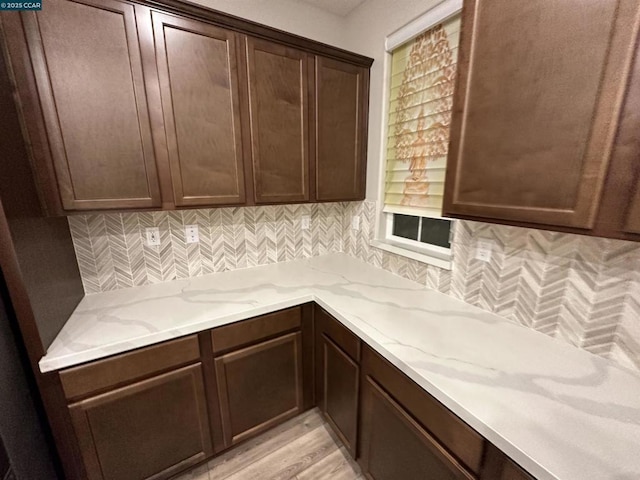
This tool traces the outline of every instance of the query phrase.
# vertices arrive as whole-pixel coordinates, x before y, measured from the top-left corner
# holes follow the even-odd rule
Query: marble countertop
[[[314,300],[506,454],[539,479],[586,480],[628,480],[640,478],[640,376],[606,360],[369,265],[340,253],[325,256],[92,295],[84,298],[40,362],[42,372],[55,370]]]

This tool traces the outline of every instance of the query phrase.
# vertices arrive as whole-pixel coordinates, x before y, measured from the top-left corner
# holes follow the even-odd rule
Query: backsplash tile
[[[448,271],[370,246],[375,234],[376,204],[365,202],[290,205],[76,216],[68,218],[85,290],[87,294],[314,256],[343,251],[364,261],[599,355],[608,357],[628,367],[640,370],[640,244],[636,243],[467,221],[456,221],[453,245],[453,269]],[[493,240],[496,246],[489,263],[475,259],[475,246],[479,238]],[[160,228],[161,246],[146,246],[145,227]],[[184,226],[199,225],[200,243],[186,244]],[[302,216],[311,217],[310,229],[301,229]],[[351,221],[355,215],[360,219],[360,230],[353,230]]]
[[[185,278],[342,251],[342,226],[343,204],[307,204],[295,205],[225,208],[213,209],[71,216],[69,222],[85,292],[89,294],[129,287],[158,283],[179,278]],[[145,231],[146,227],[159,227],[161,245],[152,247],[146,244]],[[185,225],[198,225],[200,243],[186,244]],[[311,229],[301,229],[301,220],[306,214],[311,220]]]
[[[374,234],[375,202],[364,202],[345,205],[344,236],[345,252],[404,277],[422,283],[427,286],[599,355],[612,358],[619,363],[640,370],[640,247],[638,243],[467,221],[455,221],[452,270],[448,271],[369,246]],[[475,259],[476,244],[479,238],[493,240],[496,245],[489,263]],[[360,216],[361,229],[357,231],[350,228],[353,215]]]

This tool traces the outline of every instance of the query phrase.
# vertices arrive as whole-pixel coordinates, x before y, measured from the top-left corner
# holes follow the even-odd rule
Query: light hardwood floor
[[[317,409],[313,409],[223,454],[185,474],[173,480],[320,480],[324,479],[339,480],[353,480],[362,478],[358,465],[351,458],[325,421]]]

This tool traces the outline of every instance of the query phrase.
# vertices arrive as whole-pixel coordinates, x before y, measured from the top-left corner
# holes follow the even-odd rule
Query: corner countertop
[[[362,262],[344,254],[331,255],[92,295],[84,298],[40,362],[42,372],[59,369],[311,301],[315,301],[515,461],[539,479],[586,480],[628,480],[640,478],[640,376],[603,359]]]

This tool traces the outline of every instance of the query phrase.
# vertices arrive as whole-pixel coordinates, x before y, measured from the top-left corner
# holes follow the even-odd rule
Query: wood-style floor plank
[[[296,439],[310,432],[323,425],[323,419],[316,411],[312,410],[286,422],[253,439],[248,441],[213,459],[209,462],[208,467],[212,474],[212,480],[223,480],[244,469],[248,466],[282,448]]]
[[[353,461],[337,438],[332,433],[318,410],[314,409],[286,422],[279,426],[224,453],[205,464],[179,476],[175,480],[353,480],[362,478],[357,464]]]
[[[343,447],[334,451],[318,462],[300,473],[296,476],[296,480],[313,480],[320,479],[343,480],[351,480],[363,478],[359,474],[359,468],[353,459],[352,460],[345,448]]]
[[[333,439],[326,430],[326,426],[322,425],[291,442],[233,475],[224,480],[289,480],[293,478],[299,473],[319,461],[337,448]]]

